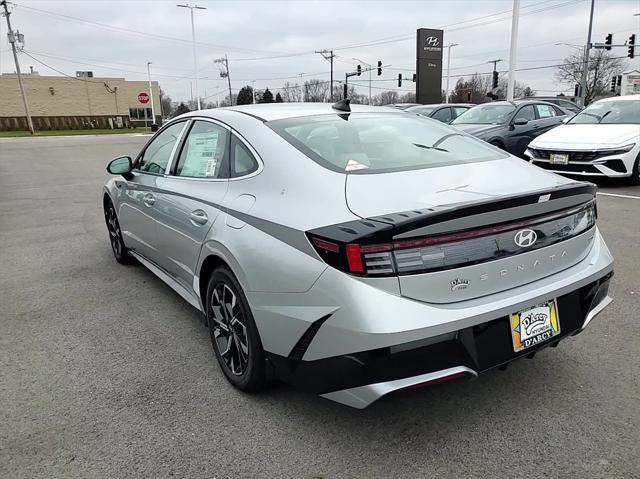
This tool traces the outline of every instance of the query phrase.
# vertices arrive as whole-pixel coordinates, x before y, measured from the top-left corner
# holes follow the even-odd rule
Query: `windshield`
[[[456,118],[451,124],[502,124],[506,123],[509,117],[516,108],[512,105],[497,105],[488,104],[484,105],[479,105],[471,108]]]
[[[272,121],[266,124],[299,150],[320,164],[335,171],[354,173],[371,173],[408,170],[505,158],[507,155],[479,140],[470,137],[446,125],[437,123],[419,116],[400,113],[383,113],[377,114],[356,113],[339,115],[333,114]]]
[[[406,111],[409,112],[427,116],[432,113],[435,109],[435,107],[429,107],[415,106],[413,107],[407,108]]]
[[[609,101],[597,102],[587,107],[570,120],[568,123],[573,124],[640,124],[640,101],[636,100],[622,100],[618,101]]]

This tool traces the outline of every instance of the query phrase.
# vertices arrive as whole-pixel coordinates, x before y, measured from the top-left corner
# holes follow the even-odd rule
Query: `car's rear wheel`
[[[117,261],[122,264],[130,264],[134,262],[134,258],[130,254],[124,243],[120,227],[114,207],[111,201],[109,199],[105,204],[104,209],[105,219],[109,235],[109,238],[114,256]]]
[[[213,271],[208,284],[207,293],[206,313],[211,340],[216,357],[223,372],[231,384],[246,392],[257,391],[263,388],[266,382],[265,357],[260,338],[248,303],[240,285],[231,271],[226,266],[222,266]]]

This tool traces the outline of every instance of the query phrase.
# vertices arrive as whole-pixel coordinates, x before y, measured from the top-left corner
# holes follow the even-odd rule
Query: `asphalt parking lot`
[[[112,257],[101,209],[101,185],[109,178],[104,168],[110,158],[123,154],[134,154],[147,138],[136,136],[0,139],[0,473],[0,478],[69,477],[345,478],[410,477],[447,478],[640,478],[640,323],[637,316],[640,309],[640,188],[608,182],[600,184],[603,194],[598,199],[599,225],[617,262],[611,291],[615,301],[584,333],[502,371],[490,372],[473,382],[450,383],[385,398],[360,412],[280,384],[255,397],[235,391],[225,380],[216,363],[207,332],[197,312],[143,266],[121,267]]]

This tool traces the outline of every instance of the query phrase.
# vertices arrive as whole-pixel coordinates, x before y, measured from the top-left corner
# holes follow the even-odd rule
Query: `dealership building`
[[[96,128],[123,128],[153,124],[148,81],[128,81],[123,78],[115,78],[93,77],[92,72],[76,72],[76,77],[54,76],[42,76],[32,70],[31,73],[23,74],[22,78],[30,113],[36,130]],[[0,131],[15,130],[28,130],[27,121],[17,74],[1,74],[0,79]],[[152,92],[155,111],[155,123],[161,124],[162,116],[158,82],[152,82]]]

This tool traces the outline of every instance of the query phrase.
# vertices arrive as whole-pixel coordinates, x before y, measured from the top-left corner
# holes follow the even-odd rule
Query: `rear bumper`
[[[268,353],[269,359],[275,370],[276,377],[305,390],[320,394],[324,397],[357,408],[364,408],[379,398],[394,391],[456,379],[476,377],[479,373],[502,366],[522,357],[531,357],[538,351],[548,346],[556,347],[563,338],[580,333],[612,300],[608,295],[609,284],[612,273],[608,272],[598,279],[575,290],[556,298],[560,317],[561,334],[533,348],[517,353],[513,350],[508,316],[499,316],[489,321],[438,336],[398,345],[310,361]]]

